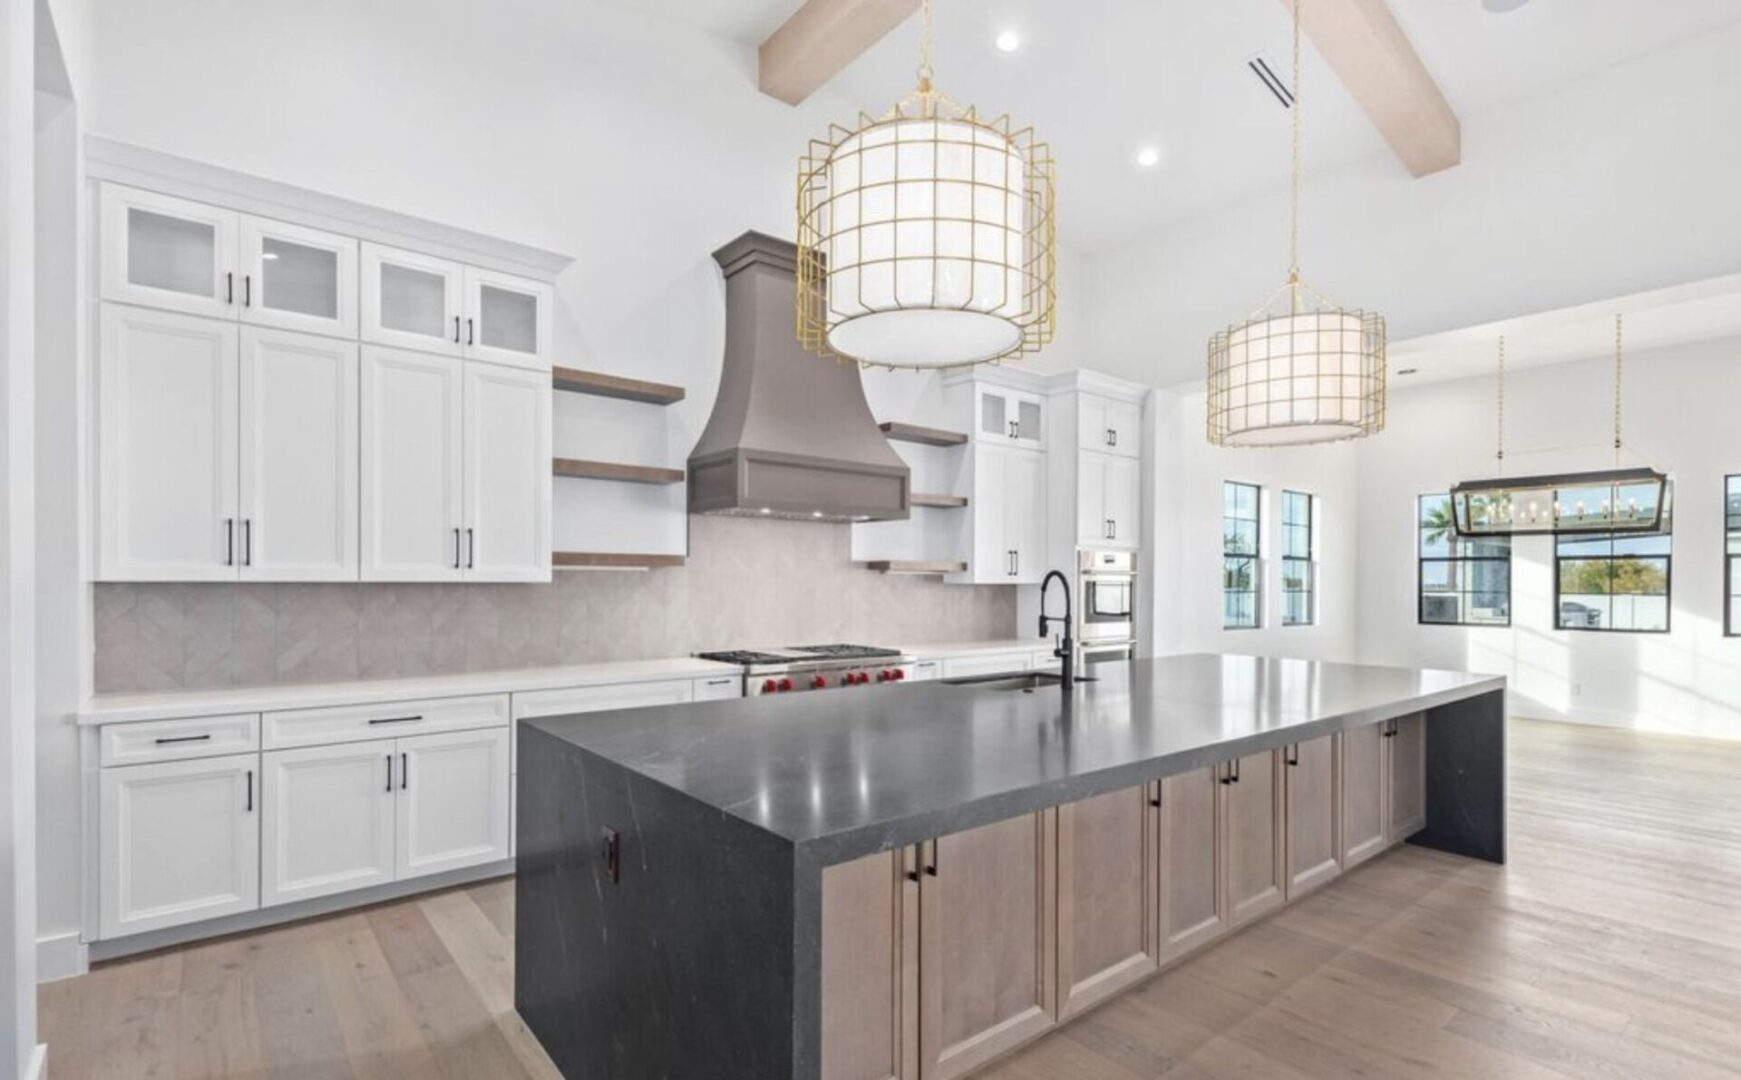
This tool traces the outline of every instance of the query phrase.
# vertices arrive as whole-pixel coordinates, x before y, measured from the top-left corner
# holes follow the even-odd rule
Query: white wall
[[[1232,449],[1210,446],[1205,435],[1205,397],[1201,389],[1165,390],[1153,394],[1151,439],[1155,448],[1153,503],[1154,552],[1147,562],[1153,569],[1153,644],[1158,654],[1205,651],[1348,661],[1356,660],[1356,572],[1359,549],[1355,447],[1351,444],[1285,449]],[[1259,629],[1223,630],[1221,577],[1223,482],[1229,480],[1262,485],[1263,617]],[[1280,499],[1283,489],[1316,495],[1319,521],[1318,617],[1314,626],[1281,626]]]
[[[1424,179],[1413,179],[1389,156],[1306,176],[1302,260],[1306,279],[1333,300],[1386,314],[1393,340],[1720,275],[1741,269],[1741,214],[1733,212],[1733,178],[1741,168],[1741,110],[1741,23],[1526,99],[1462,117],[1463,164]],[[1166,386],[1199,375],[1209,334],[1244,316],[1282,283],[1286,272],[1287,192],[1280,187],[1269,195],[1165,228],[1089,261],[1095,367]],[[1313,157],[1309,108],[1305,136],[1308,167]]]
[[[1494,473],[1495,383],[1491,378],[1467,379],[1393,391],[1387,432],[1359,446],[1359,655],[1368,662],[1470,669],[1509,677],[1513,713],[1741,739],[1741,639],[1722,636],[1722,487],[1725,473],[1741,473],[1741,427],[1735,412],[1741,397],[1741,339],[1628,355],[1625,400],[1626,465],[1651,465],[1676,479],[1670,634],[1570,632],[1554,628],[1552,540],[1519,538],[1513,556],[1513,623],[1509,629],[1420,626],[1415,617],[1414,497]],[[1526,475],[1612,466],[1612,360],[1597,359],[1513,372],[1507,384],[1507,473]]]

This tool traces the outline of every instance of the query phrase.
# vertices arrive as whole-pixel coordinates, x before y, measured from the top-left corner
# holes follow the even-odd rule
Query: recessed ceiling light
[[[1007,29],[998,34],[995,40],[995,45],[998,50],[1004,53],[1014,53],[1020,48],[1021,42],[1020,34],[1011,29]]]
[[[1483,7],[1488,13],[1501,14],[1517,10],[1526,5],[1530,0],[1482,0]]]
[[[1151,168],[1157,165],[1160,159],[1160,153],[1157,147],[1149,146],[1138,150],[1135,160],[1138,166],[1145,168]]]

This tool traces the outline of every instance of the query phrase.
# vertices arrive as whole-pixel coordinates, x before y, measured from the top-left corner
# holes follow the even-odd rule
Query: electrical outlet
[[[1581,696],[1582,690],[1582,685],[1578,682],[1571,683],[1571,695],[1575,697]]]

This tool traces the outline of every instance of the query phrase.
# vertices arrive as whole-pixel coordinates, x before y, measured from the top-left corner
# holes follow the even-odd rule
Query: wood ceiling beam
[[[920,0],[808,0],[758,47],[758,85],[761,92],[796,106],[918,9]]]
[[[1419,178],[1460,163],[1460,123],[1384,0],[1312,0],[1301,3],[1302,25],[1309,38],[1412,175]],[[1291,12],[1294,0],[1280,0]]]

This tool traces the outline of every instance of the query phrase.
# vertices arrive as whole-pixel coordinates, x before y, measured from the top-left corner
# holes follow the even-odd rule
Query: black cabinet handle
[[[251,565],[252,532],[251,519],[242,519],[243,545],[242,565],[246,567]]]
[[[251,307],[251,274],[244,275],[244,307]]]
[[[245,811],[251,813],[254,809],[254,771],[251,769],[246,772],[246,806]]]
[[[235,548],[234,519],[227,516],[224,520],[226,532],[226,553],[224,565],[229,566],[234,566]]]
[[[401,751],[400,790],[406,790],[409,786],[408,754]]]
[[[384,755],[386,767],[386,784],[385,791],[390,794],[393,790],[392,777],[392,756],[390,752]]]
[[[931,846],[931,856],[930,861],[926,869],[926,873],[930,876],[934,878],[939,876],[939,855],[940,841],[935,839],[930,842]]]
[[[233,304],[234,300],[233,279],[233,272],[226,272],[225,276],[226,282],[226,291],[225,304]]]
[[[911,855],[911,869],[906,871],[906,876],[909,881],[920,882],[921,874],[919,867],[922,859],[922,844],[912,846]]]
[[[474,331],[475,325],[473,317],[467,317],[466,322],[466,344],[469,346],[475,344],[475,335]]]
[[[471,569],[475,568],[475,534],[473,528],[469,527],[465,529],[466,537],[466,568]]]
[[[153,740],[156,745],[164,745],[208,741],[212,737],[210,733],[205,734],[167,737],[158,737]]]
[[[372,718],[367,722],[371,725],[392,724],[421,721],[423,718],[422,714],[405,716],[385,718]]]
[[[461,530],[458,526],[453,529],[453,537],[455,557],[454,566],[455,569],[461,569],[463,565],[462,557],[461,536]]]
[[[1162,801],[1163,785],[1161,781],[1155,781],[1152,787],[1152,792],[1148,801],[1150,806],[1158,808],[1162,805]]]
[[[454,327],[453,334],[453,340],[455,344],[460,343],[460,326],[461,320],[460,316],[456,315],[453,318]]]

